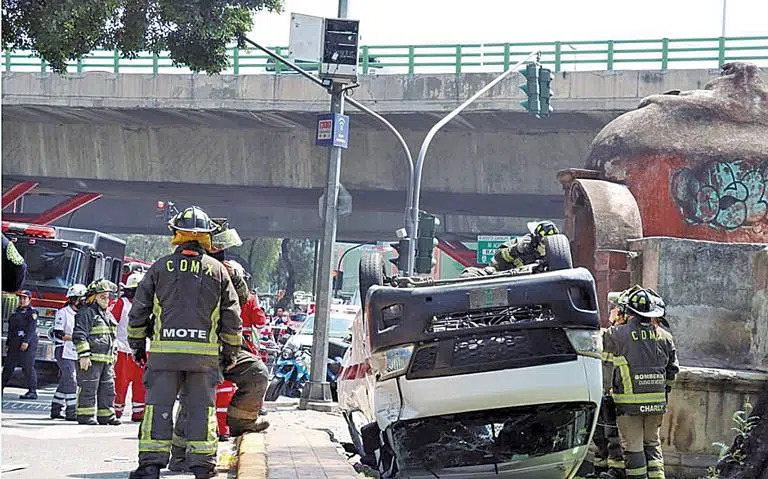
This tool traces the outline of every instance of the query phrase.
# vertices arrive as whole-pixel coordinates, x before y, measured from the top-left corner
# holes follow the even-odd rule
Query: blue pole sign
[[[349,129],[350,120],[348,116],[334,113],[326,113],[317,116],[317,123],[315,144],[321,146],[330,146],[348,149]]]

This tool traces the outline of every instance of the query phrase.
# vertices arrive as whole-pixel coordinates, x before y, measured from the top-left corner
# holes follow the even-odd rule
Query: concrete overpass
[[[120,232],[163,232],[163,226],[153,219],[156,199],[199,204],[219,214],[229,214],[246,235],[317,237],[321,231],[317,205],[326,176],[326,149],[313,146],[315,115],[328,109],[327,93],[302,78],[288,75],[214,76],[89,73],[64,77],[50,74],[4,72],[2,78],[3,186],[30,178],[39,182],[42,190],[55,196],[80,191],[99,191],[106,196],[75,215],[71,224]],[[443,216],[446,235],[466,239],[478,234],[519,232],[528,217],[562,217],[562,192],[554,174],[561,169],[581,166],[592,138],[610,119],[636,106],[644,96],[672,89],[699,89],[718,72],[711,70],[558,72],[554,82],[556,114],[539,121],[520,111],[519,79],[505,80],[435,137],[424,171],[423,208]],[[388,239],[402,223],[406,178],[405,160],[393,137],[372,119],[352,112],[350,149],[344,153],[342,181],[353,197],[353,215],[340,221],[340,239]],[[392,75],[363,77],[353,96],[384,115],[399,128],[415,155],[427,130],[445,114],[488,82],[493,75],[471,73],[456,75]],[[52,201],[52,197],[27,201],[27,207]]]

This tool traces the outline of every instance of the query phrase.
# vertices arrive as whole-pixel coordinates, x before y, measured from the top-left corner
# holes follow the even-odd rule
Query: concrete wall
[[[60,75],[14,72],[2,72],[3,105],[41,105],[92,108],[159,108],[318,112],[328,110],[328,95],[323,89],[296,75],[197,75],[165,74],[161,75],[97,73]],[[554,106],[558,112],[623,111],[635,108],[640,100],[648,95],[679,88],[701,88],[718,70],[674,70],[670,71],[626,71],[562,72],[554,75],[552,89],[556,92]],[[399,112],[441,112],[449,111],[486,85],[496,74],[465,73],[461,74],[362,76],[354,97],[380,113]],[[500,110],[522,111],[519,102],[524,96],[518,87],[520,77],[511,77],[494,88],[470,107],[469,111]]]
[[[754,406],[760,392],[768,380],[768,374],[762,373],[703,368],[687,368],[683,367],[675,382],[670,398],[669,407],[661,429],[661,436],[666,472],[673,477],[698,478],[705,477],[707,467],[716,465],[719,450],[711,445],[715,442],[732,443],[735,433],[731,429],[734,425],[732,417],[735,412],[743,409],[745,401],[749,398]]]
[[[630,250],[639,253],[632,266],[633,276],[632,281],[654,289],[663,296],[667,305],[667,316],[676,341],[680,362],[684,365],[723,368],[768,370],[765,333],[768,329],[768,317],[765,297],[766,287],[766,244],[738,243],[734,244],[663,237],[650,237],[630,241]]]

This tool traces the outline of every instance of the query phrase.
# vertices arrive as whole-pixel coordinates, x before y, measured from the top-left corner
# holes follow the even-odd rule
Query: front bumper
[[[35,357],[36,361],[49,362],[56,362],[54,354],[55,345],[51,340],[39,338],[38,342],[37,349]],[[4,358],[7,354],[7,348],[6,346],[7,340],[4,336],[2,339],[2,355]]]
[[[602,365],[599,359],[579,356],[576,360],[555,364],[451,376],[411,380],[401,377],[376,383],[375,390],[376,419],[381,430],[388,433],[403,477],[440,477],[463,478],[490,477],[569,478],[584,458],[596,423],[598,409],[602,396]]]
[[[395,421],[475,411],[480,411],[528,405],[579,402],[600,403],[602,396],[602,362],[598,359],[578,355],[576,360],[555,364],[460,375],[411,380],[400,377],[376,383],[374,400],[376,419],[381,430],[385,430]]]

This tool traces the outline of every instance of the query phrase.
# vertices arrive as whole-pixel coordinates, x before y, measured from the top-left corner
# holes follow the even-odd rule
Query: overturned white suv
[[[601,345],[594,279],[585,268],[568,268],[531,275],[531,268],[471,279],[440,280],[384,277],[382,257],[374,253],[361,261],[361,282],[365,308],[354,320],[352,345],[344,357],[344,367],[339,382],[339,402],[362,462],[379,470],[383,477],[434,478],[522,477],[527,478],[571,478],[584,458],[593,433],[602,394]],[[567,265],[572,264],[567,247]]]

